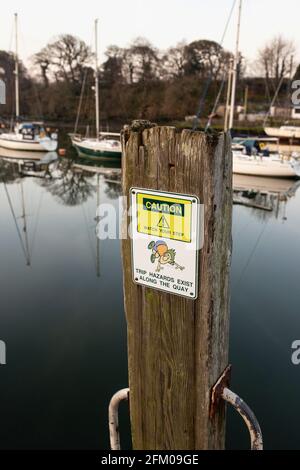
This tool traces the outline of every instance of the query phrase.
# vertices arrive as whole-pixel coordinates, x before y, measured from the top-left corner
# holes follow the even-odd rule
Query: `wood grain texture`
[[[129,238],[122,240],[122,253],[124,284],[124,298],[127,323],[131,426],[134,449],[169,449],[173,450],[214,449],[224,449],[225,425],[225,415],[223,406],[211,421],[209,417],[210,390],[228,363],[229,312],[229,274],[231,254],[232,174],[231,144],[229,135],[221,134],[214,136],[196,131],[185,131],[178,133],[174,127],[161,127],[145,122],[135,122],[133,126],[124,128],[122,135],[123,157],[123,191],[130,206],[129,191],[132,186],[148,189],[170,191],[198,196],[203,205],[204,235],[204,244],[199,257],[199,295],[197,300],[190,300],[137,285],[132,280],[131,243]],[[128,214],[124,212],[123,227],[124,233],[130,221]]]

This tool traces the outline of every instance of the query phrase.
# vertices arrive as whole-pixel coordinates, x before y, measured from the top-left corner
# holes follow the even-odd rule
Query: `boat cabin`
[[[46,137],[47,134],[45,130],[44,126],[42,122],[34,122],[32,123],[21,123],[16,125],[16,133],[21,134],[23,140],[27,140],[31,141],[36,139],[36,137]]]
[[[236,151],[240,151],[244,153],[249,156],[256,155],[268,156],[275,151],[270,151],[270,147],[274,148],[274,145],[278,147],[279,141],[277,138],[269,138],[249,137],[243,138],[245,137],[234,137],[232,143],[232,150]]]

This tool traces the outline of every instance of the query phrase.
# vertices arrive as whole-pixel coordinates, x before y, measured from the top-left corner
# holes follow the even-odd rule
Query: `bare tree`
[[[188,44],[185,48],[185,60],[184,67],[186,75],[198,75],[201,77],[211,77],[214,81],[222,77],[229,64],[229,61],[231,54],[223,49],[223,47],[214,41],[206,40],[198,40]]]
[[[105,54],[107,58],[102,66],[102,77],[105,83],[110,84],[119,83],[123,83],[124,54],[124,49],[121,48],[115,45],[111,45],[106,50]]]
[[[279,35],[270,40],[258,53],[258,65],[264,74],[268,93],[273,94],[278,87],[283,78],[292,72],[290,69],[290,57],[295,53],[295,47],[293,42],[285,39]]]
[[[163,56],[162,60],[163,64],[164,76],[166,79],[174,77],[178,78],[183,76],[185,72],[186,60],[186,56],[185,52],[187,44],[184,40],[173,47],[169,48]]]
[[[136,38],[130,46],[129,48],[124,50],[123,65],[124,63],[124,72],[128,82],[130,83],[139,82],[147,82],[159,77],[159,73],[160,63],[157,50],[153,47],[149,41],[144,38]]]
[[[42,76],[45,84],[48,84],[49,78],[54,78],[58,81],[62,80],[73,83],[81,83],[83,79],[85,66],[90,62],[92,55],[90,48],[80,39],[71,35],[62,35],[56,40],[48,44],[38,53],[33,58],[34,64],[40,66]]]

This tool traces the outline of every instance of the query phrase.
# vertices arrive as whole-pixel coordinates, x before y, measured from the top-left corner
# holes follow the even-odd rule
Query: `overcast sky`
[[[0,16],[0,49],[8,50],[12,48],[13,15],[16,11],[19,15],[20,47],[20,57],[27,62],[28,58],[43,47],[47,42],[59,34],[66,33],[78,36],[91,45],[93,36],[93,20],[98,16],[100,23],[99,45],[102,53],[110,43],[125,47],[137,36],[147,37],[157,48],[166,49],[184,39],[190,41],[202,38],[220,41],[232,5],[234,0],[121,0],[85,0],[81,2],[62,0],[39,1],[33,0],[17,0],[5,1],[1,0]],[[268,39],[277,34],[281,34],[289,39],[293,39],[298,50],[298,59],[300,51],[300,30],[299,26],[300,0],[243,0],[240,49],[244,55],[251,60],[255,58],[257,51]],[[234,51],[238,1],[223,45],[230,50]]]

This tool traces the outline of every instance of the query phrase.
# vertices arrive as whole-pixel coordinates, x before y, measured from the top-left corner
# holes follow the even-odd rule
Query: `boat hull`
[[[117,159],[121,158],[123,152],[119,151],[107,150],[98,150],[82,145],[78,142],[74,141],[72,141],[74,147],[76,148],[77,152],[80,157],[98,157],[108,159]]]
[[[300,127],[290,127],[286,126],[286,127],[277,128],[273,127],[268,127],[264,128],[264,130],[267,135],[271,137],[294,139],[300,139]]]
[[[6,149],[22,151],[39,152],[55,151],[58,144],[56,140],[48,139],[42,139],[39,141],[28,141],[5,137],[5,136],[0,134],[0,147],[6,148]]]
[[[233,173],[240,174],[256,176],[272,177],[279,178],[295,178],[300,176],[300,168],[295,169],[291,163],[287,161],[275,160],[268,160],[268,158],[262,158],[253,159],[245,157],[240,157],[233,155]]]

